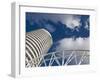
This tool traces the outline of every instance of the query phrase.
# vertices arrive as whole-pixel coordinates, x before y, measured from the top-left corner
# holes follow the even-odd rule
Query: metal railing
[[[37,58],[31,61],[27,62],[29,64],[27,65],[25,66],[27,67],[39,67],[54,66],[59,66],[74,65],[85,65],[90,63],[90,59],[89,50],[65,50],[61,51],[53,52],[41,55]]]

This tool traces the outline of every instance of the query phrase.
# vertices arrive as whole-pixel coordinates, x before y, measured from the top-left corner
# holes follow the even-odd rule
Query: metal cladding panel
[[[41,60],[39,57],[40,57],[44,54],[46,54],[50,48],[52,44],[52,38],[50,34],[47,30],[43,29],[39,29],[34,31],[28,32],[26,34],[26,45],[25,58],[26,58],[25,62],[25,66],[28,67],[38,66]]]

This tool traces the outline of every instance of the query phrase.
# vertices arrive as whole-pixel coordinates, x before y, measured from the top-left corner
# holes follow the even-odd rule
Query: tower
[[[26,34],[26,44],[25,49],[26,47],[25,54],[25,66],[28,67],[33,67],[36,66],[34,67],[38,66],[41,60],[42,59],[38,57],[40,57],[44,54],[46,54],[51,46],[52,44],[52,38],[50,34],[47,30],[43,29],[39,29],[34,31],[28,32]]]

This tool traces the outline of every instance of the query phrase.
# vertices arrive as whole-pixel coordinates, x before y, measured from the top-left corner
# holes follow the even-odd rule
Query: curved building
[[[39,29],[34,31],[28,32],[26,34],[26,45],[25,49],[26,47],[25,54],[25,66],[27,67],[31,67],[38,66],[41,60],[41,57],[42,55],[47,53],[51,46],[53,42],[52,43],[52,38],[50,34],[47,30],[43,29]]]

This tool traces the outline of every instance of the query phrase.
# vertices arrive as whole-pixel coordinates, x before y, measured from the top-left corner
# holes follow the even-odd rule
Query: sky
[[[89,20],[90,16],[88,15],[67,14],[59,14],[53,13],[55,14],[51,13],[38,13],[26,12],[26,32],[34,31],[34,30],[43,28],[47,30],[51,35],[53,39],[53,44],[49,51],[48,50],[48,54],[50,52],[61,50],[78,49],[84,49],[89,50],[89,43],[90,29],[90,25]]]

